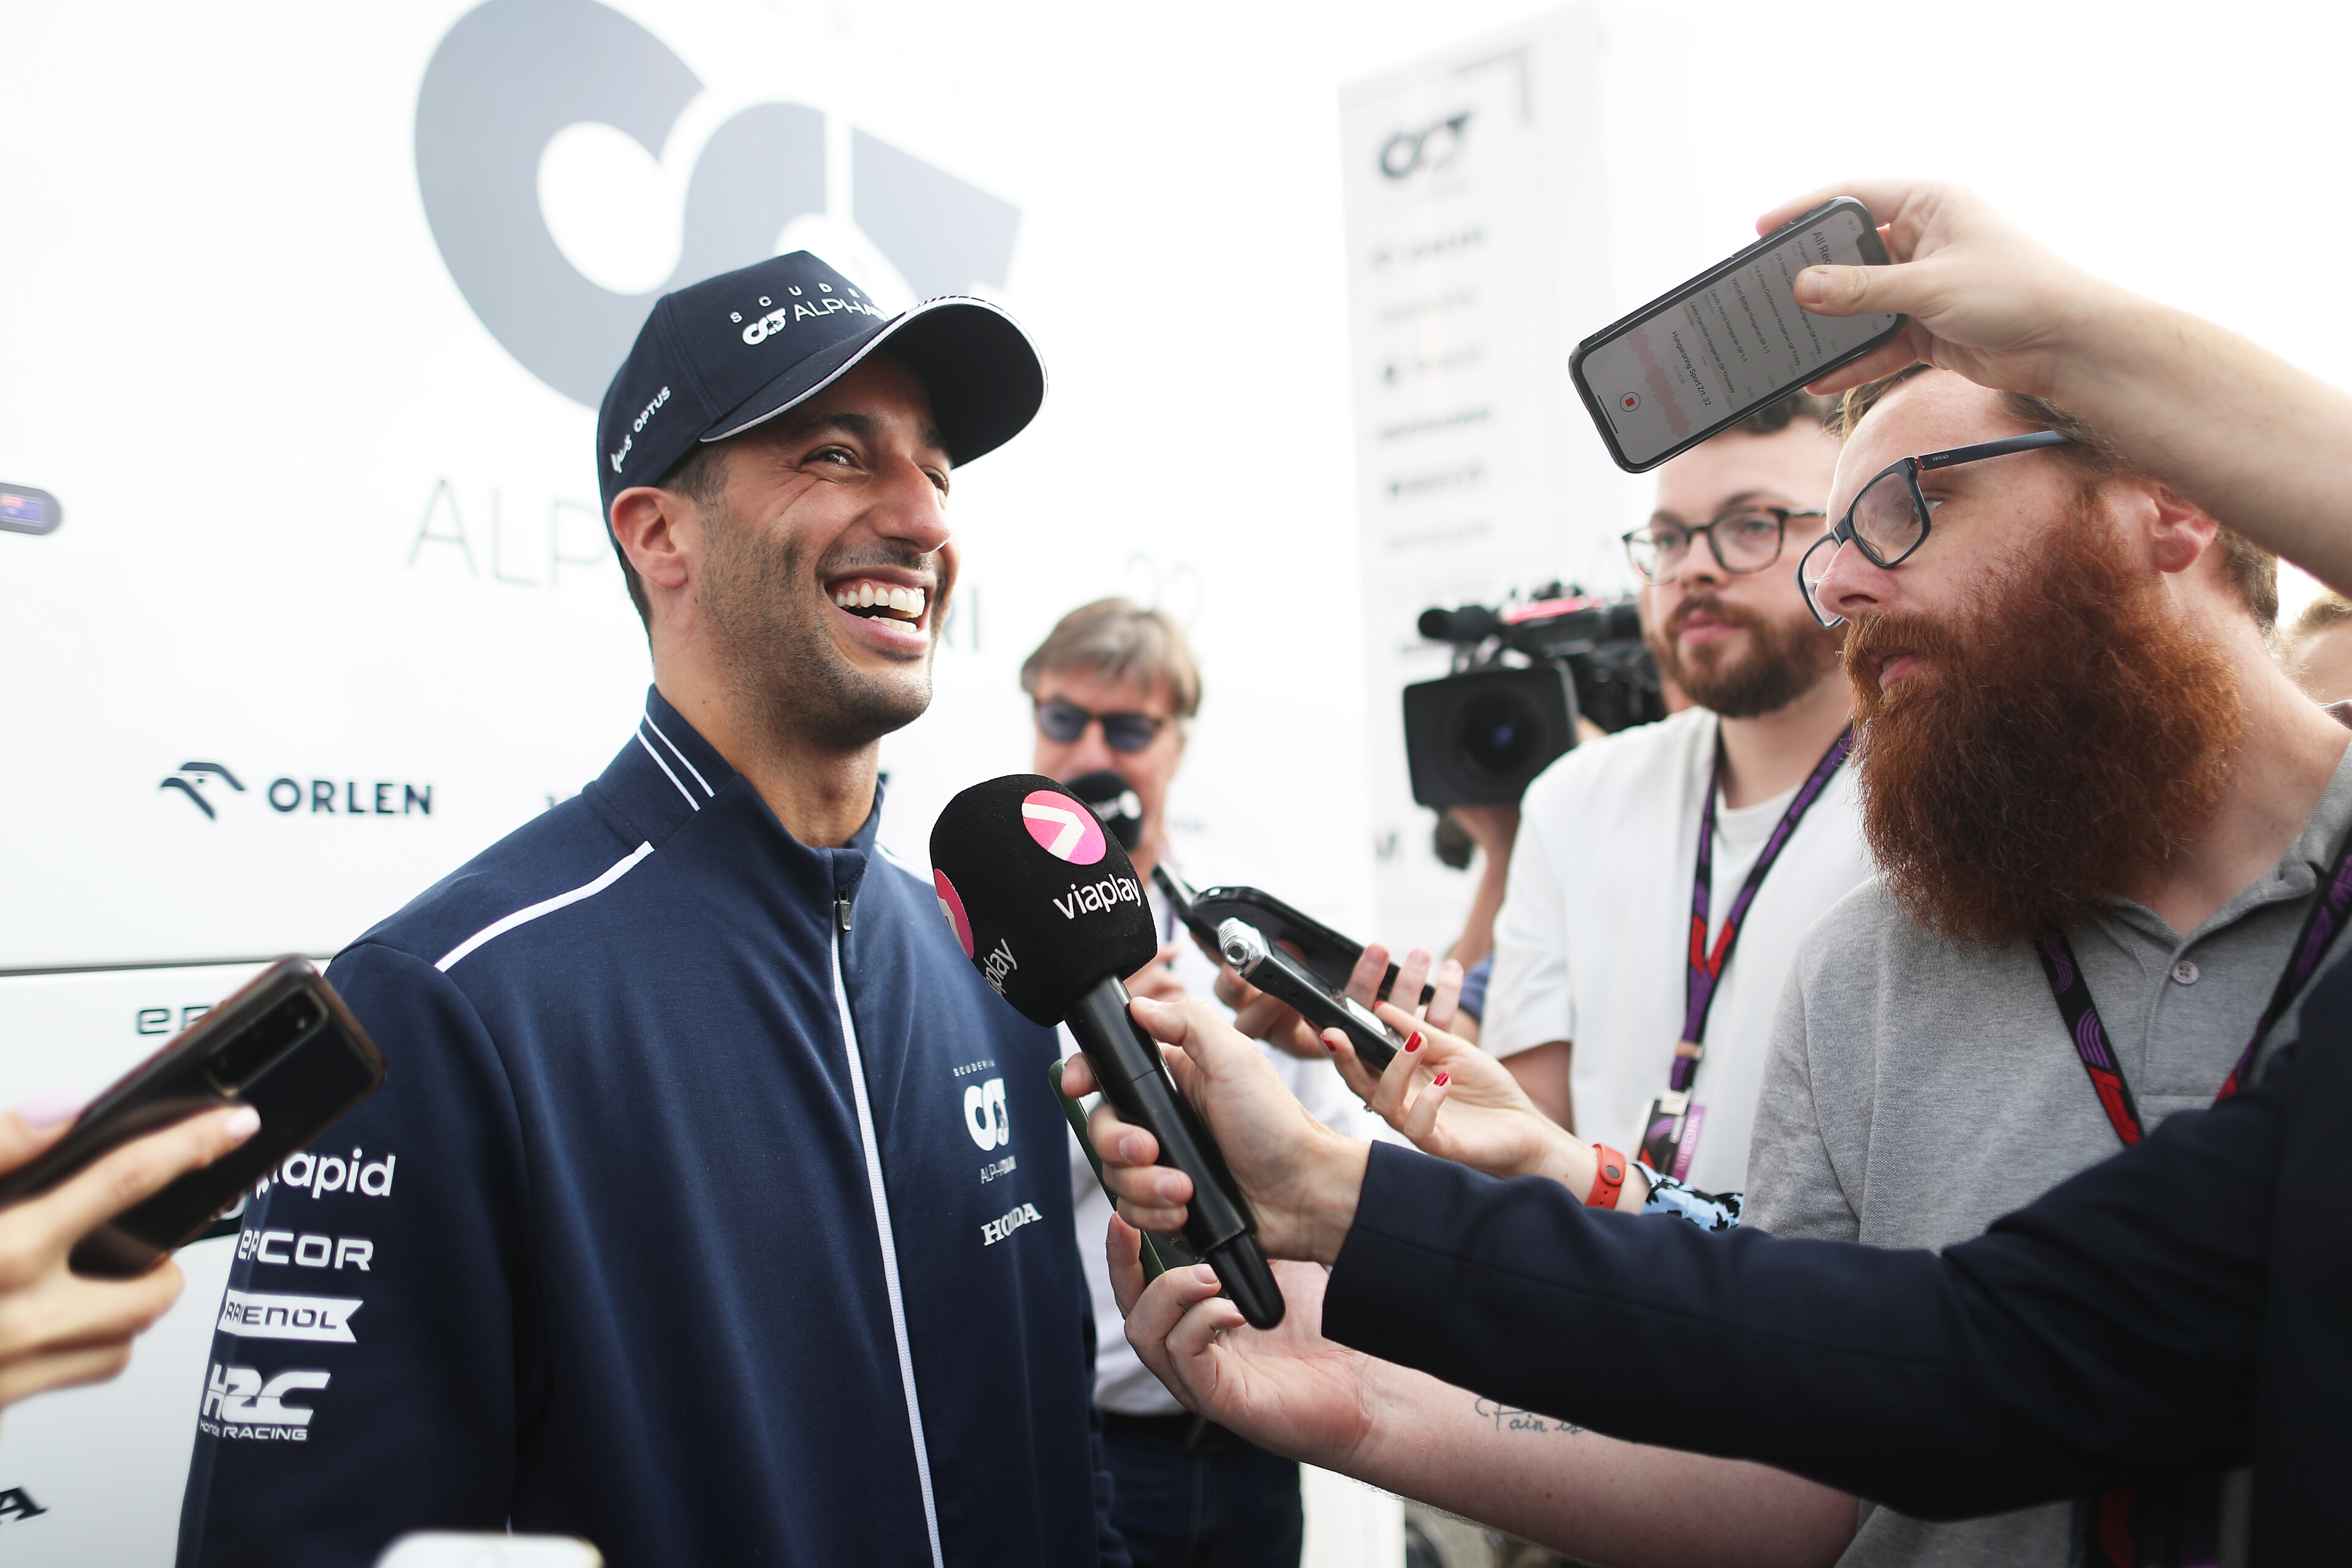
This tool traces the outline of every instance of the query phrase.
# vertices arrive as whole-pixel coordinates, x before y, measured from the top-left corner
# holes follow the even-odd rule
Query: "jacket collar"
[[[657,846],[708,810],[751,811],[767,822],[783,841],[835,862],[835,880],[845,872],[852,887],[873,848],[882,806],[880,786],[866,820],[848,845],[835,850],[798,845],[748,782],[656,689],[650,686],[635,733],[596,783],[607,804],[646,840]]]

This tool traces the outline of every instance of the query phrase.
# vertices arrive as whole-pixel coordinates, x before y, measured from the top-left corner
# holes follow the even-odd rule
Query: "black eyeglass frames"
[[[1704,536],[1716,561],[1726,572],[1744,575],[1767,569],[1779,559],[1785,543],[1787,523],[1792,519],[1825,516],[1822,510],[1748,506],[1733,509],[1707,523],[1690,527],[1657,521],[1621,536],[1630,563],[1646,583],[1669,583],[1680,574],[1696,537]]]
[[[1091,721],[1101,721],[1105,742],[1113,751],[1127,753],[1141,752],[1151,744],[1168,720],[1136,711],[1097,714],[1065,699],[1055,698],[1038,702],[1034,710],[1039,731],[1055,742],[1067,743],[1079,740]]]
[[[1920,473],[2069,443],[2074,438],[2054,429],[1899,459],[1864,485],[1844,515],[1801,557],[1797,578],[1808,607],[1825,629],[1841,625],[1844,617],[1824,612],[1817,593],[1839,548],[1850,541],[1876,566],[1892,569],[1917,552],[1931,531],[1933,505],[1919,488]]]

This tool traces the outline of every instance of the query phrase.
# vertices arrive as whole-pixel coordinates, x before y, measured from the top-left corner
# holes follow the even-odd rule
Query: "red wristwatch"
[[[1623,1185],[1628,1167],[1625,1157],[1618,1151],[1596,1142],[1593,1146],[1598,1164],[1596,1175],[1585,1202],[1587,1206],[1601,1208],[1614,1208]]]

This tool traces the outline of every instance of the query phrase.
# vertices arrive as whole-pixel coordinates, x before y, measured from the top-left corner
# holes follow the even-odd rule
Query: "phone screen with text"
[[[1835,361],[1887,332],[1899,319],[1891,313],[1845,318],[1819,317],[1796,304],[1793,281],[1805,268],[1820,264],[1865,265],[1861,241],[1867,219],[1850,206],[1831,212],[1730,271],[1711,277],[1620,335],[1594,345],[1581,356],[1580,374],[1610,425],[1628,467],[1643,467],[1701,433],[1801,387]]]

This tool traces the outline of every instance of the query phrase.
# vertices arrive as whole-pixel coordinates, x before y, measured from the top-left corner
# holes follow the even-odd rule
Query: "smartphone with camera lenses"
[[[1818,207],[1585,340],[1570,357],[1570,379],[1616,465],[1630,472],[1645,472],[1900,335],[1908,318],[1893,312],[1843,318],[1816,315],[1797,304],[1792,289],[1797,274],[1814,265],[1886,265],[1888,258],[1870,212],[1860,201],[1842,196]]]
[[[272,1169],[310,1142],[376,1089],[387,1074],[383,1057],[328,981],[306,959],[281,958],[100,1093],[52,1147],[27,1165],[0,1179],[0,1205],[50,1191],[122,1143],[200,1113],[241,1102],[259,1111],[262,1126],[243,1143],[209,1165],[189,1172],[83,1237],[68,1257],[74,1272],[101,1278],[128,1278],[145,1272],[163,1255],[190,1241]]]

